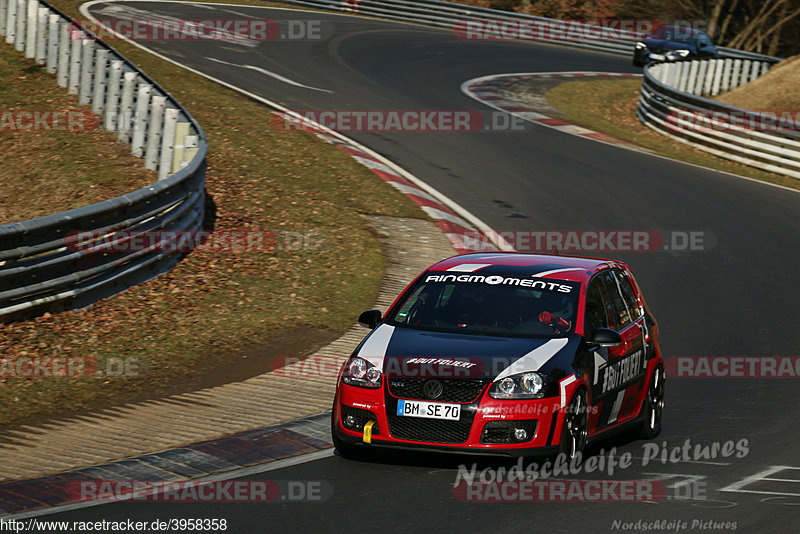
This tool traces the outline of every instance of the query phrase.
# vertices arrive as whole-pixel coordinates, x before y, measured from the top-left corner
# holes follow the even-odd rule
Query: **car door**
[[[645,362],[644,345],[645,330],[644,319],[634,291],[626,275],[620,269],[611,269],[599,273],[596,278],[602,285],[606,299],[609,318],[609,327],[620,333],[623,342],[617,347],[609,349],[607,362],[596,361],[603,355],[597,351],[595,357],[596,362],[595,367],[598,371],[596,393],[599,406],[597,424],[597,430],[616,425],[636,415],[641,399],[644,377]]]

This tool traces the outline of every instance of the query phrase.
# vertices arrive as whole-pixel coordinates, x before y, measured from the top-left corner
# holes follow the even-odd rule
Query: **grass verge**
[[[636,115],[641,79],[598,79],[566,82],[548,91],[546,97],[549,104],[563,114],[561,119],[611,136],[633,144],[660,155],[698,165],[800,190],[800,182],[795,179],[763,171],[721,158],[691,147],[654,131],[642,124]]]
[[[118,40],[113,45],[172,93],[199,120],[209,137],[207,191],[216,209],[215,230],[240,230],[308,236],[311,246],[301,250],[284,249],[271,253],[226,253],[199,250],[189,255],[172,272],[87,308],[1,326],[0,347],[0,425],[6,426],[223,383],[269,370],[271,358],[309,352],[338,336],[353,323],[357,313],[373,304],[386,266],[381,248],[361,214],[374,214],[403,217],[425,217],[413,203],[338,149],[304,132],[282,132],[271,127],[272,115],[266,107]],[[20,378],[12,366],[33,357],[92,362],[106,375]],[[76,0],[55,0],[53,5],[79,19]],[[87,176],[96,174],[97,157],[81,162]],[[32,61],[19,59],[22,68],[36,69]],[[105,154],[110,144],[95,147]]]

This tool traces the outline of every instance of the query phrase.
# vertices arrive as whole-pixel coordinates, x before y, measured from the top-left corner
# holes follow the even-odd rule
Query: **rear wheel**
[[[661,423],[664,405],[665,379],[665,374],[662,367],[658,366],[653,373],[642,408],[644,412],[644,420],[640,429],[640,437],[646,439],[651,439],[657,436],[661,430]]]
[[[579,453],[582,455],[586,445],[588,430],[588,408],[585,391],[581,390],[574,395],[566,410],[560,445],[559,446],[559,453],[565,454],[568,462],[577,457]]]

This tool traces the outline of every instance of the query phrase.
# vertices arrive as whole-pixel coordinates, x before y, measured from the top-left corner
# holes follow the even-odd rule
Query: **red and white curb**
[[[517,82],[535,78],[541,79],[595,77],[641,77],[641,74],[580,71],[568,71],[566,72],[522,73],[492,75],[472,79],[462,83],[461,90],[467,95],[497,110],[503,111],[528,121],[574,135],[591,139],[605,143],[630,147],[630,144],[616,139],[604,134],[559,120],[534,111],[504,98],[500,94],[501,90]]]
[[[455,250],[459,252],[476,252],[465,245],[465,235],[474,238],[477,229],[475,224],[468,221],[451,208],[453,202],[434,192],[425,191],[418,180],[413,181],[392,167],[374,156],[373,152],[347,138],[305,118],[297,122],[297,115],[290,112],[273,112],[286,122],[296,122],[298,128],[315,134],[319,138],[336,146],[390,185],[405,195],[423,210],[447,236]],[[482,230],[485,236],[496,236],[496,232],[488,231]],[[500,245],[505,250],[513,250],[510,246]],[[495,243],[495,251],[499,245]],[[484,247],[480,250],[490,250]]]

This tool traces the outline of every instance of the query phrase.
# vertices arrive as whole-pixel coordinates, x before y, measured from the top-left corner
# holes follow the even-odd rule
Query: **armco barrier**
[[[727,159],[772,172],[800,179],[800,123],[797,118],[751,111],[724,104],[700,95],[714,95],[733,89],[758,77],[769,68],[769,62],[724,59],[648,65],[645,69],[637,114],[642,122],[653,129],[694,147]]]
[[[205,199],[206,137],[199,125],[173,97],[128,60],[52,6],[39,0],[0,0],[0,33],[8,43],[56,75],[56,81],[99,115],[101,127],[116,133],[119,140],[130,145],[132,153],[143,158],[145,167],[158,172],[159,180],[154,184],[123,196],[84,207],[32,220],[0,225],[0,321],[8,321],[50,311],[79,307],[116,293],[166,270],[180,260],[183,253],[171,249],[169,242],[155,243],[152,247],[122,252],[94,252],[69,245],[76,231],[91,232],[95,238],[107,240],[117,232],[141,232],[159,230],[196,230],[203,226]]]
[[[421,24],[456,30],[465,30],[467,22],[508,21],[525,26],[533,36],[526,39],[537,41],[602,51],[633,57],[634,44],[643,37],[633,32],[616,29],[610,32],[604,28],[567,21],[562,21],[513,12],[460,4],[436,0],[417,1],[413,0],[281,0],[283,3],[376,17],[387,19]],[[746,52],[718,46],[720,57],[779,61],[779,59],[750,52]],[[588,38],[572,35],[559,36],[559,24],[568,23],[573,27],[586,28],[584,32]],[[480,31],[489,34],[503,35],[503,30],[493,31],[489,25],[483,24]],[[604,36],[601,38],[590,38],[599,34]]]

